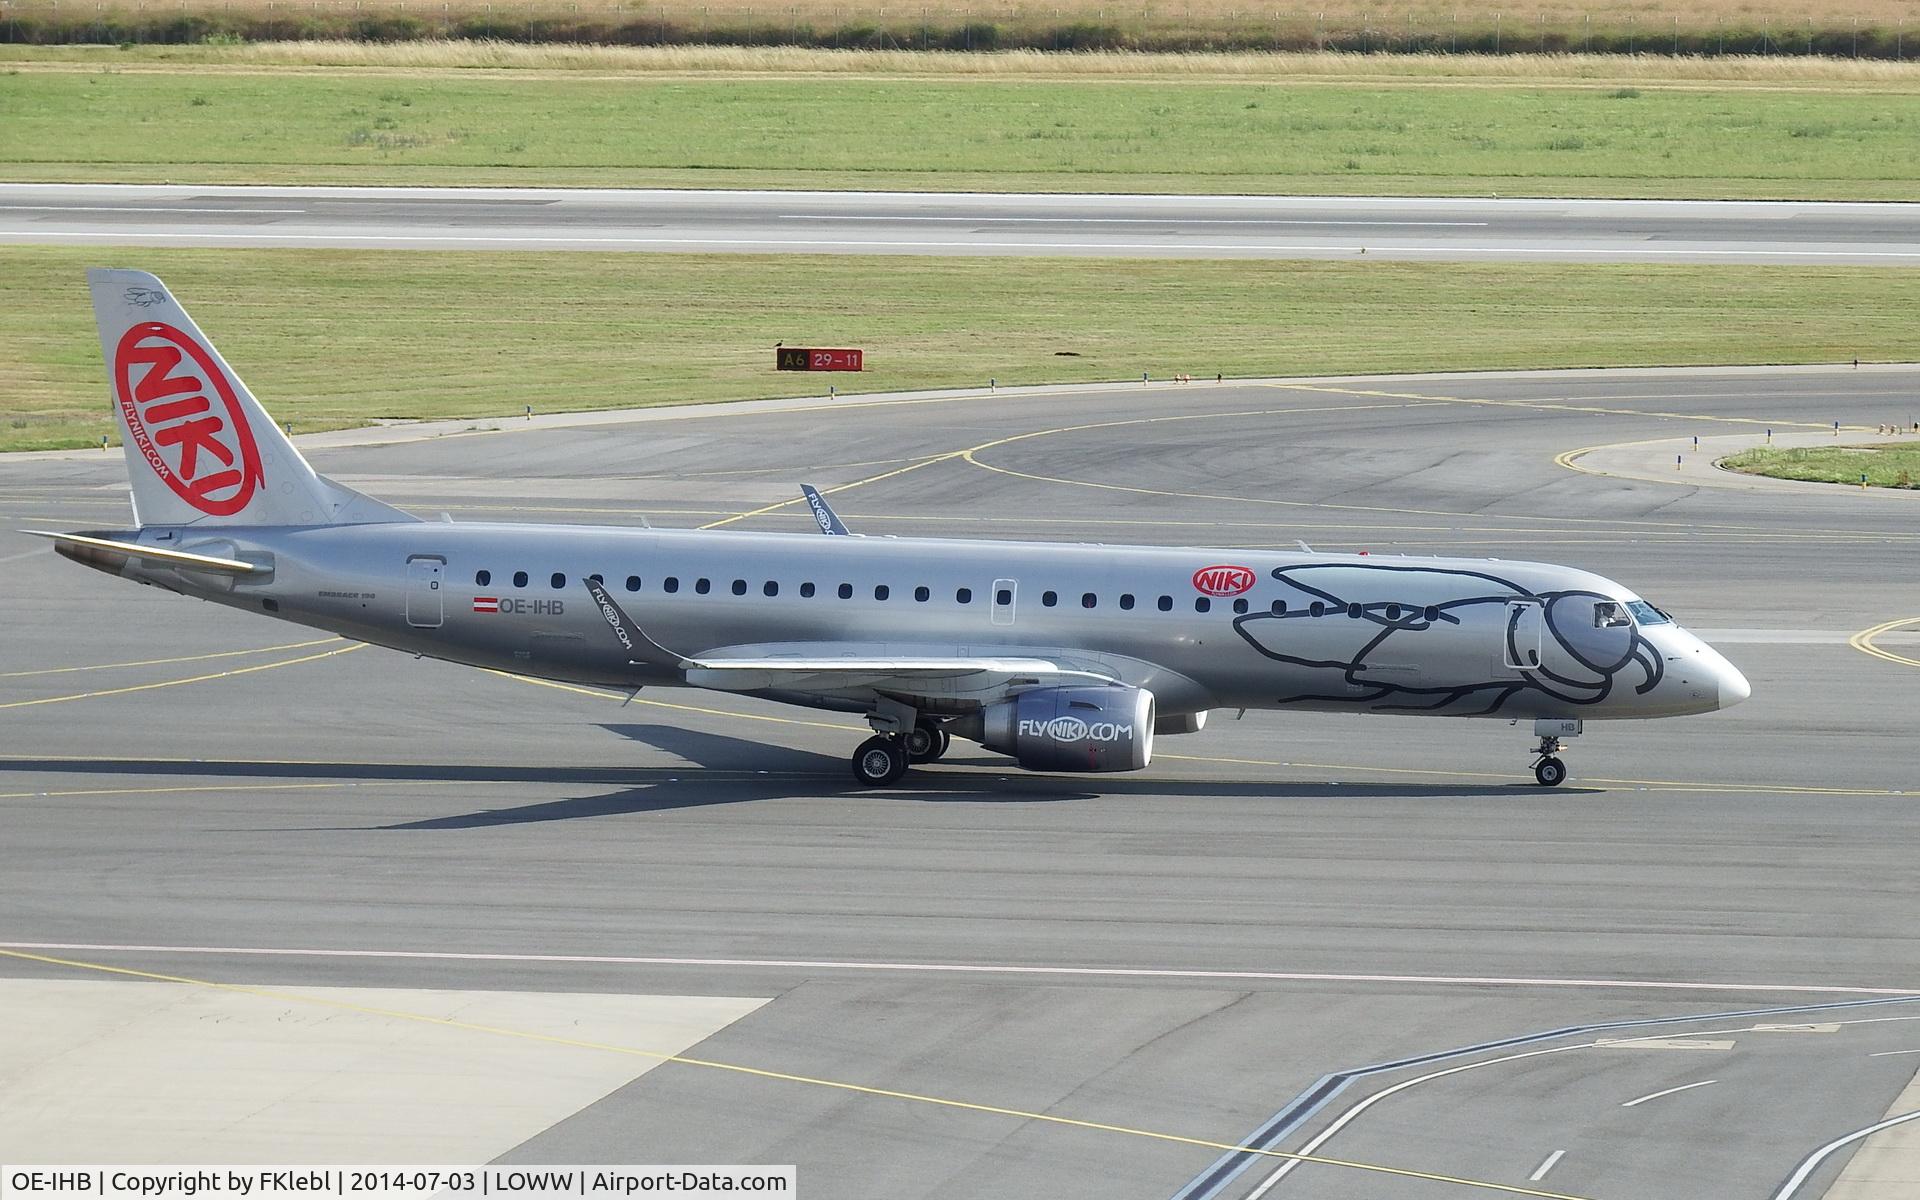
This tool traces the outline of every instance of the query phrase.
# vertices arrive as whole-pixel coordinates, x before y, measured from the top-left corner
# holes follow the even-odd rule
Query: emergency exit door
[[[412,556],[407,561],[408,575],[406,602],[406,615],[409,626],[421,628],[439,628],[444,621],[443,584],[445,560],[438,556]]]
[[[991,610],[991,624],[999,626],[1011,626],[1015,621],[1017,594],[1017,580],[1003,578],[994,580]]]

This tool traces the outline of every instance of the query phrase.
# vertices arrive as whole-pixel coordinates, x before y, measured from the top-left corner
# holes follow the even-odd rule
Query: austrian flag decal
[[[499,612],[499,600],[495,597],[483,597],[475,597],[473,604],[473,612],[493,614]]]
[[[244,510],[264,481],[261,458],[243,408],[231,381],[206,349],[181,330],[162,322],[140,322],[131,327],[119,341],[112,366],[115,397],[133,445],[155,474],[182,500],[210,516],[233,516]]]
[[[1204,567],[1192,574],[1192,583],[1195,589],[1205,595],[1219,597],[1237,596],[1251,589],[1257,577],[1252,569],[1244,566],[1220,564]]]

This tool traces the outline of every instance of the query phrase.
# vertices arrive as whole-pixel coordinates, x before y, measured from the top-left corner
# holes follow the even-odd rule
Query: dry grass
[[[1286,6],[1237,0],[1130,0],[969,0],[956,6],[900,3],[895,0],[729,0],[718,5],[697,0],[185,0],[0,0],[0,38],[9,41],[192,41],[231,30],[247,41],[309,36],[387,41],[442,37],[560,43],[796,45],[872,49],[1005,49],[1017,46],[1052,51],[1098,48],[1191,50],[1334,48],[1356,50],[1522,53],[1603,50],[1660,55],[1770,53],[1906,59],[1907,25],[1920,34],[1920,7],[1912,0],[1823,0],[1819,4],[1781,5],[1774,0],[1650,0],[1610,5],[1551,5],[1512,10],[1490,2],[1471,7],[1433,1],[1318,0],[1312,5]]]
[[[0,61],[31,69],[95,68],[106,62],[121,68],[314,68],[412,72],[451,69],[480,73],[727,76],[915,76],[932,78],[1238,80],[1475,84],[1524,86],[1641,84],[1788,87],[1803,85],[1863,86],[1873,90],[1920,90],[1920,62],[1793,56],[1705,58],[1562,54],[1361,54],[1340,52],[1179,54],[1100,51],[1057,54],[1028,50],[983,53],[815,49],[790,46],[620,46],[433,39],[409,42],[305,41],[107,48],[0,46]]]

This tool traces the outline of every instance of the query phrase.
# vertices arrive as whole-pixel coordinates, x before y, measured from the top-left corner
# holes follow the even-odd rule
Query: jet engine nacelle
[[[989,749],[1015,757],[1021,767],[1032,770],[1072,772],[1113,772],[1143,769],[1150,761],[1155,721],[1154,696],[1149,692],[1129,685],[1041,688],[987,707],[981,713],[954,723],[954,732],[973,738]]]

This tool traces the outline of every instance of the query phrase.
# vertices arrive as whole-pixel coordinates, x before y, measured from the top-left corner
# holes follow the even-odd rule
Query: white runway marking
[[[1541,1180],[1565,1154],[1565,1150],[1556,1150],[1550,1154],[1528,1178],[1529,1182],[1536,1182]]]
[[[1179,969],[996,964],[906,963],[842,960],[803,960],[688,957],[353,949],[175,946],[159,945],[52,943],[5,941],[0,948],[33,951],[46,951],[339,958],[766,969],[834,970],[917,973],[1033,975],[1059,977],[1128,978],[1415,984],[1482,987],[1490,986],[1685,991],[1798,993],[1832,995],[1905,996],[1920,994],[1920,989],[1825,985],[1558,978]],[[1621,1045],[1646,1039],[1627,1039]]]
[[[703,247],[724,246],[776,251],[785,248],[846,251],[873,250],[996,250],[1190,253],[1194,251],[1261,252],[1284,254],[1358,254],[1367,247],[1323,244],[1243,243],[1030,242],[684,237],[547,236],[524,234],[482,235],[264,233],[220,233],[14,230],[0,232],[0,238],[29,241],[39,239],[128,240],[152,244],[170,241],[282,241],[292,243],[422,243],[460,245],[548,246],[593,249],[622,246]],[[1677,248],[1638,243],[1629,247],[1374,245],[1373,250],[1396,254],[1432,254],[1454,259],[1503,255],[1622,258],[1640,260],[1663,258],[1783,258],[1819,260],[1920,260],[1920,251]]]
[[[179,214],[258,215],[265,214],[290,215],[305,214],[308,209],[216,208],[87,206],[77,205],[18,205],[0,204],[0,213],[33,211],[48,212],[96,212],[138,215],[164,213]]]
[[[1920,1110],[1899,1115],[1832,1141],[1809,1156],[1774,1196],[1772,1200],[1790,1200],[1820,1164],[1836,1150],[1881,1131],[1920,1118]]]
[[[1715,1084],[1718,1080],[1707,1080],[1658,1091],[1620,1104],[1621,1108],[1631,1108],[1659,1098],[1698,1088]]]
[[[987,223],[1122,224],[1247,225],[1474,228],[1489,227],[1491,222],[1439,221],[1423,221],[1255,218],[1183,218],[1179,216],[1110,218],[1078,217],[891,215],[881,214],[779,214],[782,220],[840,221],[902,221],[983,224]]]
[[[1867,1057],[1876,1057],[1895,1056],[1915,1054],[1920,1054],[1920,1049],[1910,1049],[1904,1050],[1870,1053]]]

